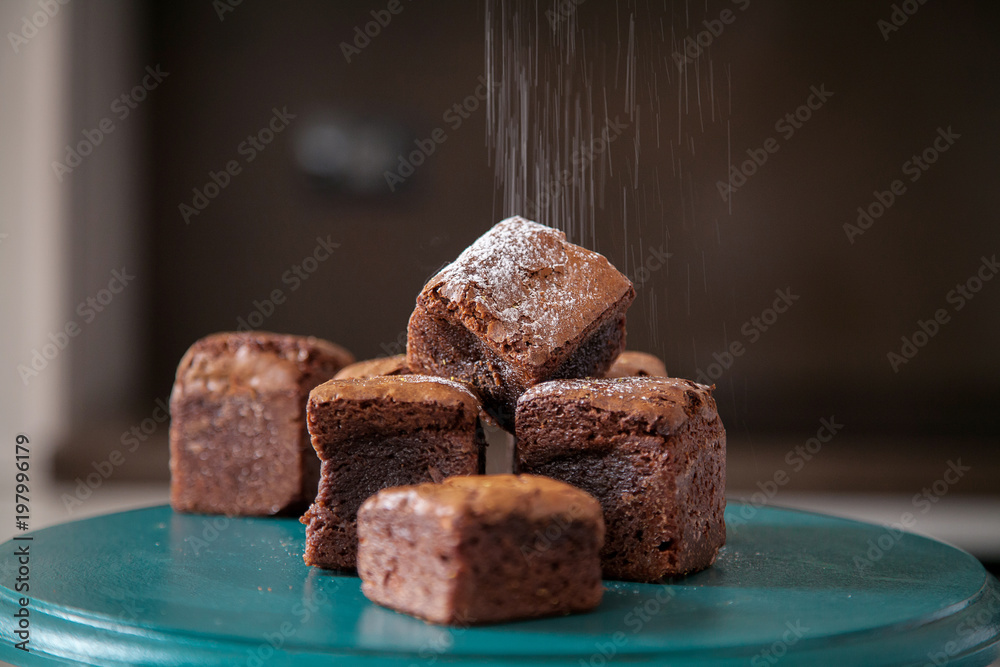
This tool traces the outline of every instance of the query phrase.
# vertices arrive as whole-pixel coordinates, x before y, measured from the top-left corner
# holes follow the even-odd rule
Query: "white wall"
[[[36,1],[19,0],[0,2],[0,33],[5,37],[0,45],[0,234],[6,235],[0,242],[0,345],[3,361],[0,376],[0,451],[12,453],[14,434],[24,432],[32,438],[33,469],[41,468],[59,438],[64,435],[67,423],[67,358],[61,354],[25,386],[17,371],[18,364],[30,365],[32,349],[41,349],[49,340],[49,334],[59,331],[67,322],[69,306],[65,285],[67,281],[68,193],[54,177],[50,163],[66,143],[68,120],[70,6],[63,6],[34,33],[26,31],[30,38],[15,51],[7,35],[21,32],[25,17],[29,19],[41,9]]]

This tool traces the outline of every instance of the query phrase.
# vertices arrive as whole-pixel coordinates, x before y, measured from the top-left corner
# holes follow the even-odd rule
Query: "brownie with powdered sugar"
[[[516,415],[517,459],[519,472],[548,476],[571,484],[594,495],[603,506],[607,534],[602,556],[604,578],[647,582],[698,571],[712,564],[727,535],[723,516],[725,504],[726,436],[710,387],[682,379],[653,377],[631,377],[618,379],[559,380],[540,384],[528,390],[519,400]]]
[[[636,295],[631,282],[602,255],[568,242],[564,232],[515,216],[496,224],[428,282],[420,292],[408,325],[407,364],[412,372],[451,378],[473,384],[487,407],[505,428],[512,429],[516,399],[530,386],[552,379],[599,376],[606,372],[625,345],[625,313]]]

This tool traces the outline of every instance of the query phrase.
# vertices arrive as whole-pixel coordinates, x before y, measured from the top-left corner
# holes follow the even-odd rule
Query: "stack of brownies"
[[[569,243],[562,232],[515,216],[496,225],[423,286],[408,325],[407,355],[355,363],[343,348],[319,339],[257,332],[216,334],[196,342],[181,361],[171,401],[172,504],[177,511],[247,515],[289,514],[307,508],[305,563],[327,569],[358,569],[364,593],[376,602],[436,623],[483,623],[588,610],[601,602],[601,578],[652,582],[711,566],[724,540],[725,433],[709,387],[668,377],[660,359],[625,349],[625,314],[635,295],[631,283],[601,255]],[[514,433],[514,455],[505,466],[515,474],[485,475],[487,433]]]

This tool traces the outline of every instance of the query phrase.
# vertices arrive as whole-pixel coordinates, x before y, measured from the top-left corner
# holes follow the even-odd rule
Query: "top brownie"
[[[413,372],[428,373],[470,382],[478,389],[487,405],[505,425],[511,424],[517,396],[528,387],[548,379],[602,375],[624,347],[624,314],[635,295],[631,282],[599,254],[568,242],[561,231],[515,216],[496,225],[423,286],[408,331],[407,362]]]

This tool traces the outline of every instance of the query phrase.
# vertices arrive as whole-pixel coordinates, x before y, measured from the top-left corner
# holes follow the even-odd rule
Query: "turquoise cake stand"
[[[472,628],[440,628],[374,605],[362,596],[357,577],[309,568],[301,562],[305,528],[295,519],[244,519],[176,514],[167,507],[143,509],[69,523],[35,532],[0,546],[0,658],[16,665],[94,664],[99,665],[417,665],[488,664],[602,666],[613,662],[682,665],[987,665],[997,657],[1000,639],[1000,586],[971,555],[940,542],[884,527],[789,510],[728,505],[729,540],[712,569],[665,585],[607,582],[603,604],[590,614]],[[21,594],[14,591],[20,565],[14,551],[26,544],[29,551],[29,653],[16,649]]]

